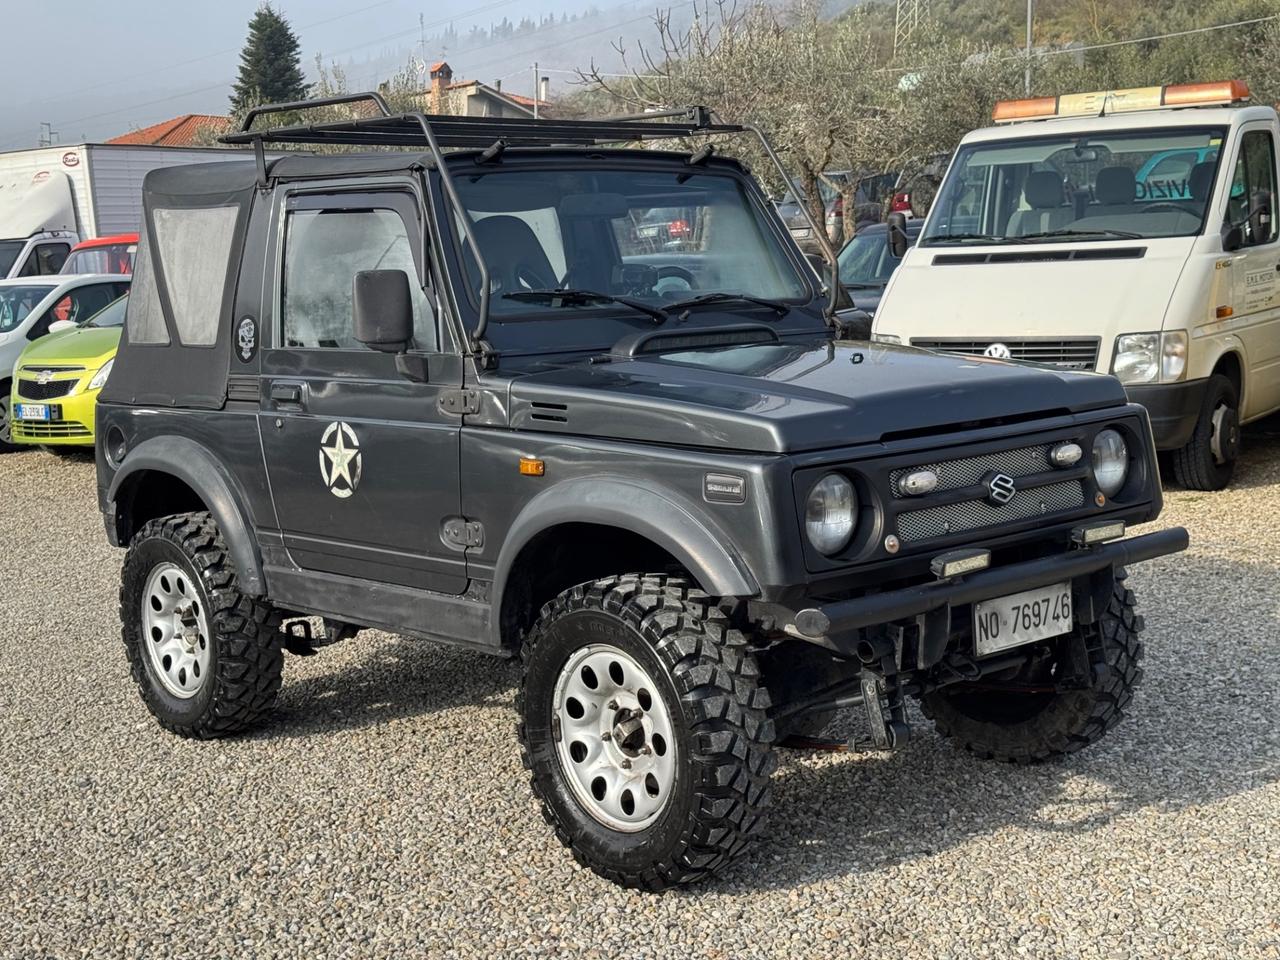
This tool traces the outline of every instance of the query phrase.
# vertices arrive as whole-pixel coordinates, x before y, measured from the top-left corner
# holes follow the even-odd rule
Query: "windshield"
[[[127,294],[113,301],[93,315],[83,324],[84,327],[99,328],[107,328],[122,327],[124,322],[128,296]]]
[[[0,286],[0,332],[6,332],[16,329],[54,288],[50,285]]]
[[[656,308],[708,293],[729,293],[773,300],[805,301],[812,292],[740,180],[716,173],[576,170],[500,171],[458,178],[457,190],[475,225],[476,236],[491,275],[491,312],[496,322],[515,315],[544,317],[576,312],[618,311],[617,303],[525,297],[526,292],[564,288],[623,298]],[[479,294],[479,273],[468,248],[465,256],[471,290]],[[634,316],[643,321],[644,313],[632,310]]]
[[[1199,129],[1186,127],[1052,137],[1040,136],[972,144],[959,149],[921,241],[922,245],[977,243],[1021,243],[1151,238],[1195,235],[1202,229],[1225,131],[1220,128]]]
[[[893,256],[887,241],[888,233],[884,229],[857,234],[841,251],[838,257],[840,282],[847,286],[884,286],[901,261]]]
[[[121,243],[76,250],[72,252],[61,269],[61,274],[131,274],[133,269],[133,260],[136,250],[136,243]]]
[[[8,276],[17,258],[25,246],[25,241],[0,241],[0,278]]]

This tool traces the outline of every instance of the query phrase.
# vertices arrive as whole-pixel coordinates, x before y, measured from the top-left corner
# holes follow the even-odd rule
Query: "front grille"
[[[1047,456],[1052,444],[1040,444],[977,456],[923,464],[891,471],[890,478],[893,496],[900,499],[910,499],[898,490],[902,476],[924,470],[931,471],[939,478],[935,491],[940,493],[976,484],[992,473],[1002,473],[1016,479],[1054,469]]]
[[[65,439],[79,438],[88,439],[93,435],[87,426],[76,421],[64,420],[57,420],[45,422],[37,421],[23,421],[13,420],[11,423],[14,436],[19,439],[32,440]]]
[[[49,400],[64,397],[70,393],[78,381],[74,379],[57,380],[44,383],[40,383],[34,380],[27,380],[19,378],[17,382],[17,395],[23,399],[38,400]]]
[[[1001,344],[1008,349],[1010,359],[1033,361],[1073,370],[1094,370],[1098,360],[1099,342],[1098,338],[1064,339],[993,339],[976,340],[950,339],[912,340],[912,346],[971,356],[985,356],[987,350],[997,344]]]
[[[1081,480],[1070,480],[1017,491],[1010,502],[1001,506],[994,505],[983,498],[901,512],[897,516],[899,538],[907,543],[944,537],[954,534],[1079,508],[1084,505],[1084,489]]]

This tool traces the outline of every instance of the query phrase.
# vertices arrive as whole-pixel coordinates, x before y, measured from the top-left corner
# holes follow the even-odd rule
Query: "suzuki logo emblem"
[[[1013,478],[1005,474],[996,474],[988,481],[989,499],[996,505],[1005,505],[1012,500],[1017,491]]]
[[[983,355],[989,358],[1000,359],[1011,359],[1012,355],[1010,348],[1004,343],[997,342],[991,344],[983,351]]]

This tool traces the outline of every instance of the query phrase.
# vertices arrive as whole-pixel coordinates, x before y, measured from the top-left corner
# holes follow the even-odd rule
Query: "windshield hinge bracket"
[[[461,416],[475,414],[480,412],[480,394],[478,390],[462,388],[443,391],[439,397],[438,406],[441,411],[447,415]]]

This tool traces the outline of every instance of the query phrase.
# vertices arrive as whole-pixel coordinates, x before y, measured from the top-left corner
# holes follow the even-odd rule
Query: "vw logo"
[[[37,373],[36,378],[36,383],[43,385],[50,383],[53,379],[54,375],[53,371],[49,370],[42,370]]]
[[[334,496],[343,499],[351,497],[359,484],[362,470],[362,458],[357,435],[347,423],[336,421],[329,424],[322,435],[319,456],[320,472],[325,485]]]
[[[1006,344],[999,342],[990,344],[983,352],[983,355],[989,358],[1000,359],[1011,359],[1012,355],[1010,348]]]
[[[1010,502],[1016,493],[1016,487],[1013,478],[1005,474],[995,474],[988,482],[989,498],[993,504],[1002,506]]]

